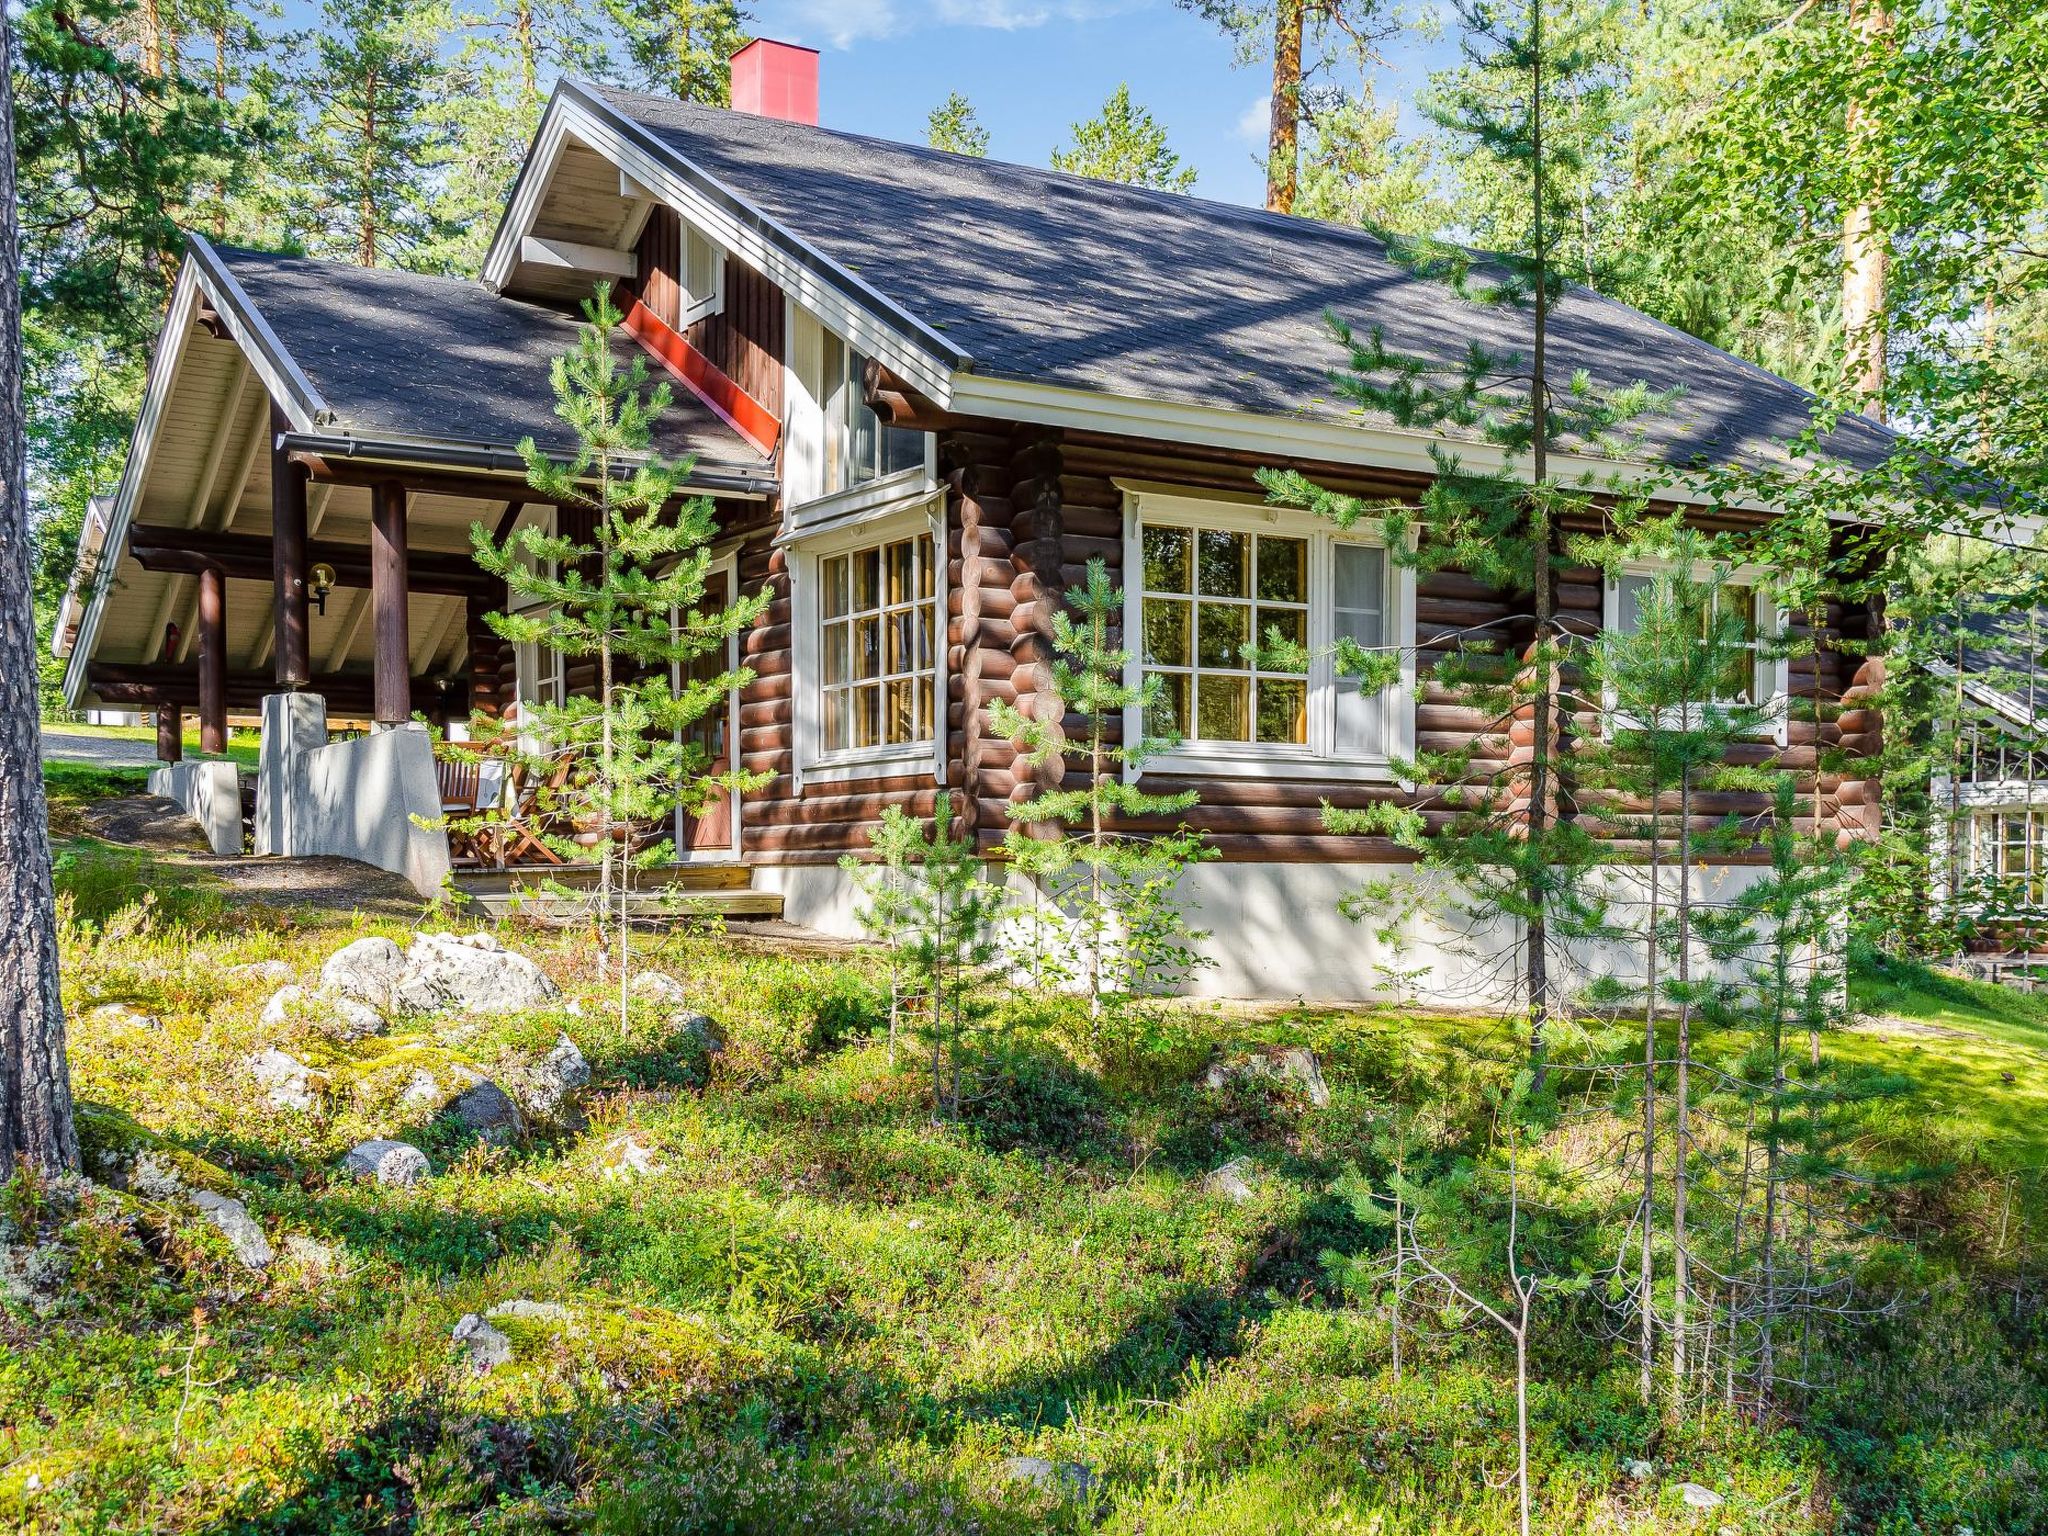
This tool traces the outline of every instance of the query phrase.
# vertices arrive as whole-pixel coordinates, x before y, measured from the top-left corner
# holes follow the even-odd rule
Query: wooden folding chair
[[[482,765],[480,761],[437,756],[436,767],[442,817],[449,842],[451,860],[456,863],[482,863],[473,832],[456,824],[463,819],[475,817],[479,809],[479,789]]]

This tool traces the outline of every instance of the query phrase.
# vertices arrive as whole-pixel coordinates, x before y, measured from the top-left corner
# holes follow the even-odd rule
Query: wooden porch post
[[[273,530],[272,539],[276,681],[286,691],[297,691],[310,683],[309,628],[307,605],[307,520],[306,469],[292,460],[277,441],[289,426],[281,411],[273,404],[271,416],[273,443],[271,461]]]
[[[371,577],[375,642],[373,712],[377,724],[402,724],[411,717],[408,597],[406,494],[403,484],[387,480],[375,488],[371,538]]]
[[[211,564],[201,567],[198,579],[198,666],[200,741],[201,752],[218,755],[227,750],[226,701],[226,642],[224,604],[225,576],[219,567]]]
[[[175,763],[182,759],[182,714],[180,705],[174,702],[164,701],[156,705],[155,713],[157,758],[164,763]]]

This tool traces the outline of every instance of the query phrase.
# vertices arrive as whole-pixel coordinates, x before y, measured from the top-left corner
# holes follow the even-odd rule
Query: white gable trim
[[[604,156],[638,187],[648,191],[724,249],[777,284],[785,294],[866,355],[878,359],[942,407],[948,403],[955,371],[973,363],[958,347],[676,151],[571,82],[562,83],[550,104],[480,276],[485,285],[500,292],[513,276],[523,240],[534,223],[564,146],[572,140]]]
[[[115,494],[106,533],[97,550],[97,564],[90,574],[92,589],[68,656],[62,692],[68,709],[79,709],[84,695],[88,661],[93,652],[113,574],[126,548],[127,536],[169,400],[173,394],[196,318],[201,289],[192,259],[188,256],[178,279],[157,351],[152,359],[121,480]],[[83,562],[72,578],[75,585],[83,574]]]

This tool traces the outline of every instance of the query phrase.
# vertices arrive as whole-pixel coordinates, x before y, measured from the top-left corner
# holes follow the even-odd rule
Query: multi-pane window
[[[1979,812],[1971,818],[1971,868],[1977,876],[2007,882],[2015,894],[2022,893],[2030,903],[2044,900],[2044,877],[2048,877],[2048,811],[2021,809]]]
[[[829,331],[824,337],[825,483],[828,490],[844,490],[909,469],[920,468],[925,462],[925,440],[923,432],[884,424],[865,400],[864,377],[867,359]]]
[[[1758,622],[1758,594],[1752,586],[1730,582],[1711,588],[1708,600],[1691,620],[1704,637],[1721,614],[1731,617],[1736,627],[1739,647],[1730,655],[1724,675],[1715,684],[1712,697],[1718,703],[1752,705],[1762,702],[1758,692],[1760,628]],[[1652,574],[1626,573],[1617,578],[1615,631],[1632,635],[1640,627],[1643,608],[1658,578]]]
[[[934,741],[934,578],[930,537],[908,537],[828,557],[819,561],[821,747],[826,754]]]
[[[1132,582],[1138,668],[1161,681],[1157,706],[1144,728],[1154,737],[1178,739],[1189,753],[1212,762],[1255,759],[1261,752],[1294,759],[1376,760],[1388,757],[1394,709],[1383,691],[1364,693],[1342,663],[1362,650],[1380,650],[1389,642],[1389,567],[1385,551],[1374,545],[1286,526],[1269,530],[1220,516],[1214,522],[1147,520],[1137,530],[1132,551],[1139,578]]]
[[[1152,731],[1194,742],[1307,743],[1309,575],[1307,539],[1227,530],[1157,526],[1144,529],[1143,665],[1165,681]]]

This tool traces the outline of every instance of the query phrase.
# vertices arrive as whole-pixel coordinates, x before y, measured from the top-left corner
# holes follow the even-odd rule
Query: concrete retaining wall
[[[423,897],[438,892],[452,867],[445,829],[431,824],[441,816],[441,801],[430,736],[422,726],[406,725],[327,745],[324,701],[311,694],[272,695],[264,700],[263,754],[258,786],[256,852],[291,856],[330,855],[350,858],[404,876]]]
[[[243,852],[242,806],[239,769],[233,762],[207,761],[182,761],[152,769],[148,779],[149,792],[176,802],[199,823],[214,854],[235,857]]]

